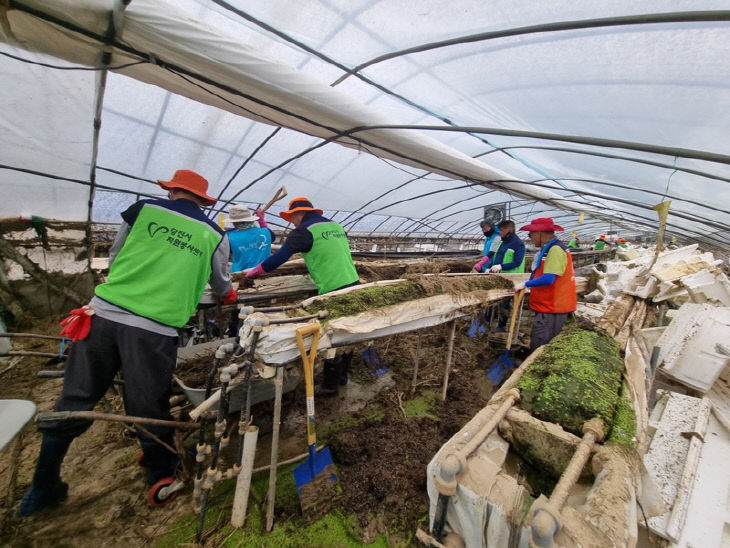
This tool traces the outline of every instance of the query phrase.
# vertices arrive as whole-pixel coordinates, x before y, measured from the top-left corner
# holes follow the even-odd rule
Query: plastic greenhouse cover
[[[701,0],[636,2],[560,1],[293,1],[250,2],[133,0],[124,10],[112,0],[14,0],[2,17],[0,59],[3,103],[0,188],[8,198],[0,204],[0,216],[34,215],[67,220],[87,220],[91,175],[94,179],[93,220],[116,221],[121,210],[141,196],[163,194],[154,180],[169,178],[176,169],[195,169],[207,178],[220,201],[211,216],[235,203],[263,204],[282,183],[293,196],[306,195],[353,232],[397,232],[427,235],[455,233],[478,235],[484,206],[510,201],[509,215],[520,225],[535,217],[548,216],[588,241],[608,231],[630,234],[656,231],[655,203],[672,200],[667,234],[726,249],[730,222],[730,136],[729,10],[726,2]],[[102,70],[104,42],[115,5],[115,33],[110,42],[109,73]],[[94,144],[94,115],[100,104],[98,147]],[[425,45],[422,51],[396,52]]]

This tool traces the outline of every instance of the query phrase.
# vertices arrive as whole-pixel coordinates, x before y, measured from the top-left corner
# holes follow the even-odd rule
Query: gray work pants
[[[553,313],[535,312],[531,334],[530,343],[530,351],[534,351],[538,347],[548,343],[562,330],[564,324],[569,316],[569,313]]]

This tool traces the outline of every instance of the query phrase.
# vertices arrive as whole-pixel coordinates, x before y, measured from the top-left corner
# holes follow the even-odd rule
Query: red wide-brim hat
[[[526,225],[519,229],[523,231],[542,232],[546,232],[563,231],[563,227],[555,224],[552,218],[536,218]]]

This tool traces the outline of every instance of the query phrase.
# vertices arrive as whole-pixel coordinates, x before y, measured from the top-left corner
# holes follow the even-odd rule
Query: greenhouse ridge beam
[[[694,175],[726,182],[730,182],[730,178],[720,176],[702,171],[649,160],[641,158],[611,154],[588,150],[562,147],[519,145],[501,147],[479,154],[475,158],[482,157],[486,155],[505,150],[521,149],[540,150],[545,150],[570,153],[622,160],[683,172]]]
[[[451,46],[509,37],[540,33],[634,25],[678,23],[713,22],[730,21],[730,10],[713,10],[711,11],[692,11],[659,13],[569,21],[541,24],[486,32],[420,45],[381,55],[358,65],[350,70],[335,82],[339,84],[351,75],[356,75],[365,68],[388,60],[403,56]]]
[[[730,165],[730,156],[721,154],[691,149],[670,147],[634,142],[593,137],[555,134],[551,133],[484,127],[462,126],[440,126],[413,124],[415,125],[398,124],[392,125],[363,126],[346,131],[343,136],[350,136],[357,133],[373,130],[388,129],[407,129],[421,131],[442,131],[464,133],[483,133],[503,136],[520,137],[576,143],[608,148],[617,148],[677,157],[697,159],[712,162]]]

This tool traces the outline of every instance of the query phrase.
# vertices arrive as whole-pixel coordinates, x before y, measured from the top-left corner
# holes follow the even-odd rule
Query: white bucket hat
[[[242,222],[255,221],[259,218],[251,213],[248,207],[243,205],[237,204],[231,207],[229,211],[229,220],[232,222]]]

